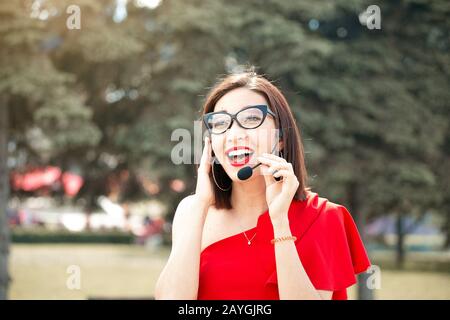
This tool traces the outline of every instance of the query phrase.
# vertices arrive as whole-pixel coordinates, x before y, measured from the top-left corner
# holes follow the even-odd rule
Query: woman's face
[[[271,153],[277,141],[277,132],[274,117],[267,113],[265,120],[258,128],[252,129],[241,128],[235,120],[232,125],[228,130],[221,134],[212,134],[211,137],[212,148],[216,157],[230,178],[234,181],[238,181],[237,172],[242,168],[246,166],[252,166],[258,163],[257,157],[264,153]],[[214,112],[225,111],[233,115],[248,106],[259,105],[269,105],[263,95],[246,88],[239,88],[231,91],[224,95],[215,105]],[[259,175],[261,166],[259,166],[252,177]]]

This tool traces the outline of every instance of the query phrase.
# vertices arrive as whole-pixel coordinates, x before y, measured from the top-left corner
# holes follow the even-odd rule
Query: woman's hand
[[[266,200],[269,207],[269,213],[273,224],[281,224],[289,219],[287,215],[292,200],[299,186],[299,182],[295,174],[291,163],[280,157],[270,154],[265,153],[257,159],[262,163],[261,168],[266,184]],[[282,176],[282,180],[277,181],[273,178]]]
[[[209,174],[211,169],[212,163],[211,148],[211,143],[209,137],[205,137],[205,144],[199,166],[198,171],[195,195],[196,199],[207,206],[213,205],[214,200],[214,192],[212,183]]]

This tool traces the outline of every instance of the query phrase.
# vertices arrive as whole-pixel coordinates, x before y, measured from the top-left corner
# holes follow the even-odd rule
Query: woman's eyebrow
[[[243,109],[248,108],[246,107],[257,106],[261,105],[261,103],[256,103],[258,104],[248,104],[243,106],[238,109],[239,110],[234,113],[234,114],[242,110]],[[231,114],[233,114],[233,113],[230,112],[224,108],[222,108],[213,112],[219,112],[223,111],[227,112]]]
[[[242,110],[243,109],[247,108],[248,107],[258,105],[256,104],[247,104],[249,105],[245,105],[239,108],[235,113],[236,113]],[[221,109],[223,110],[219,110],[221,111],[225,111],[227,110]],[[230,113],[231,112],[227,111],[228,112]]]

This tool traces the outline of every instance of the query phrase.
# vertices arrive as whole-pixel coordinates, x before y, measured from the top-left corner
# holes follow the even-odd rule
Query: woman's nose
[[[243,142],[244,141],[246,141],[246,134],[241,132],[242,133],[231,133],[228,135],[227,136],[227,141],[229,145],[236,145]]]
[[[246,141],[247,134],[245,129],[240,126],[239,125],[236,120],[234,120],[231,126],[226,132],[227,138],[227,142],[232,145],[236,145],[240,141]]]

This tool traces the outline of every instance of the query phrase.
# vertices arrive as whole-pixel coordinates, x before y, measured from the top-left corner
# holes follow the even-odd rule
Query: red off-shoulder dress
[[[343,206],[333,203],[313,192],[308,192],[305,200],[293,200],[288,211],[288,216],[292,235],[297,237],[295,244],[302,264],[312,283],[317,290],[326,290],[333,291],[332,300],[347,300],[347,288],[356,283],[355,275],[364,271],[370,266],[370,262],[354,221],[347,209]],[[198,299],[231,300],[279,300],[274,244],[269,243],[274,237],[273,229],[268,210],[259,216],[256,227],[245,231],[249,239],[257,232],[250,246],[243,233],[236,234],[218,241],[204,248],[200,257],[200,265]]]

